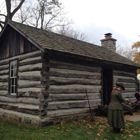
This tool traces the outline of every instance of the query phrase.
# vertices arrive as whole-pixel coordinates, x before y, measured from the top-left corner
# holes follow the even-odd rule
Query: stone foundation
[[[26,114],[18,112],[16,112],[9,110],[0,109],[0,117],[6,119],[11,120],[17,122],[28,124],[38,126],[40,122],[40,118],[37,116]]]
[[[90,116],[90,113],[79,114],[73,115],[64,116],[56,117],[49,118],[47,117],[43,119],[39,118],[39,116],[36,116],[22,113],[18,112],[16,112],[8,110],[0,109],[0,117],[8,120],[14,121],[18,123],[20,122],[21,123],[28,124],[30,125],[43,127],[48,125],[57,124],[63,122],[63,123],[66,122],[75,121],[73,120],[77,121],[75,120],[86,118],[88,116]],[[95,116],[94,114],[93,116]]]
[[[89,113],[85,113],[83,114],[79,114],[73,115],[69,116],[71,115],[66,116],[54,117],[49,119],[49,120],[45,118],[46,119],[41,120],[40,124],[38,124],[42,127],[49,125],[63,123],[74,121],[78,121],[77,120],[86,118],[92,115]],[[93,116],[94,118],[94,115]]]

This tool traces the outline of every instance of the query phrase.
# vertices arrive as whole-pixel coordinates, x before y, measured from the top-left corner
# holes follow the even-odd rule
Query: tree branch
[[[61,13],[60,12],[59,10],[56,14],[55,12],[55,15],[51,15],[53,16],[47,21],[46,26],[47,28],[48,26],[48,25],[51,21],[57,17],[59,17],[57,16]]]
[[[21,1],[17,7],[15,8],[11,14],[12,14],[11,17],[13,17],[13,16],[20,8],[24,2],[26,0],[21,0]]]
[[[3,29],[3,25],[0,21],[0,28]]]
[[[0,21],[1,24],[5,24],[5,22],[4,21]]]
[[[9,0],[5,0],[6,4],[7,15],[10,17],[11,11],[11,1]]]
[[[6,17],[6,15],[2,14],[0,14],[0,16]]]

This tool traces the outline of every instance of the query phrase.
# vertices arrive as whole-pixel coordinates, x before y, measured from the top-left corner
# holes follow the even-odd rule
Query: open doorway
[[[113,74],[112,69],[108,68],[103,68],[102,77],[103,77],[102,81],[103,79],[103,85],[102,83],[103,88],[102,86],[103,92],[103,97],[102,95],[103,99],[102,97],[103,101],[103,105],[108,105],[110,102],[110,97],[113,85]]]

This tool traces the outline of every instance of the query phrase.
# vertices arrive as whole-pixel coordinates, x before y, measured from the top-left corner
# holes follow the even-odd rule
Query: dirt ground
[[[140,111],[136,112],[134,112],[133,115],[127,115],[126,113],[125,117],[125,120],[128,120],[136,122],[136,121],[140,121]]]

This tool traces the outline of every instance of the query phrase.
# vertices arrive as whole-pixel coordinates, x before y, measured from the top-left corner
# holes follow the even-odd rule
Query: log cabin
[[[116,48],[116,39],[112,38],[111,33],[105,34],[105,39],[101,39],[101,46],[85,42],[64,36],[48,31],[43,30],[19,23],[13,21],[9,21],[1,33],[0,38],[0,116],[9,119],[34,125],[44,126],[46,125],[60,122],[64,120],[70,120],[79,118],[89,114],[89,103],[92,110],[96,109],[98,105],[108,105],[110,100],[110,95],[111,91],[115,86],[116,82],[122,82],[125,86],[126,90],[123,92],[123,96],[130,99],[131,102],[135,101],[134,95],[137,90],[137,84],[136,71],[140,66],[137,64],[121,56],[115,52]]]

